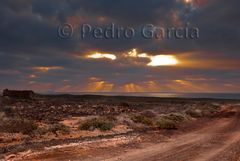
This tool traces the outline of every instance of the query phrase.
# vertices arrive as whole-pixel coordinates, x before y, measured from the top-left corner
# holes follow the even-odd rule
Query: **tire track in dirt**
[[[144,149],[137,150],[127,153],[122,156],[111,158],[105,161],[115,161],[126,160],[130,161],[139,160],[139,161],[143,160],[156,161],[154,160],[167,161],[182,161],[193,160],[199,156],[200,154],[210,150],[210,149],[219,147],[223,146],[223,142],[229,139],[231,135],[225,134],[225,131],[232,129],[233,119],[229,118],[228,120],[223,118],[212,123],[208,126],[198,131],[180,136],[166,143],[162,143],[143,148]],[[221,142],[218,141],[221,140]]]
[[[189,134],[183,135],[171,140],[167,143],[162,143],[150,146],[151,147],[144,147],[144,149],[136,150],[126,153],[121,156],[116,157],[107,159],[106,161],[132,161],[136,160],[141,161],[141,160],[156,161],[156,160],[163,161],[240,161],[240,116],[239,109],[234,109],[236,110],[236,114],[230,118],[221,118],[208,126],[200,130]]]
[[[206,158],[204,159],[207,161],[240,161],[240,112],[238,112],[235,119],[234,124],[233,122],[232,127],[229,127],[229,131],[233,131],[233,133],[231,137],[231,139],[226,145],[219,149],[214,152]],[[238,109],[237,109],[238,111],[240,110]],[[201,161],[203,160],[198,160]]]

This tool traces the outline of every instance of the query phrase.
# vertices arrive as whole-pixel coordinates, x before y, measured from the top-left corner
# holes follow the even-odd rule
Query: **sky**
[[[12,0],[1,0],[0,15],[0,89],[29,89],[40,92],[158,92],[240,92],[240,18],[240,0],[119,0]],[[185,38],[179,39],[175,37],[167,38],[145,38],[140,34],[143,28],[150,24],[155,27],[160,27],[165,29],[172,28],[198,28],[198,37],[194,39]],[[108,39],[103,37],[95,37],[89,32],[86,37],[82,38],[83,24],[88,24],[93,29],[100,28],[104,31],[113,24],[118,28],[132,28],[137,32],[130,39],[123,36]],[[66,30],[62,31],[62,27],[71,27]]]

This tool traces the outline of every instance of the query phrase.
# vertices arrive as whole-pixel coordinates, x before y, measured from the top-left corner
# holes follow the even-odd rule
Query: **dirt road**
[[[146,161],[144,160],[153,161],[240,161],[240,116],[238,112],[235,115],[227,118],[225,117],[219,118],[209,123],[204,127],[195,131],[172,137],[173,138],[161,140],[159,143],[140,143],[140,147],[130,148],[126,148],[117,152],[114,149],[114,147],[106,148],[101,149],[96,151],[92,150],[85,152],[78,150],[78,147],[74,147],[66,150],[62,149],[60,153],[50,154],[50,152],[45,152],[40,155],[36,157],[27,157],[22,160],[40,160],[49,161],[56,160],[77,161],[81,160],[90,161],[100,161],[98,160],[107,161]],[[62,156],[61,152],[64,153]]]
[[[105,159],[105,161],[146,161],[144,160],[153,161],[157,160],[162,161],[240,161],[240,118],[238,113],[232,118],[222,118],[212,123],[200,130],[171,139],[166,142],[148,146],[149,147],[143,147],[140,149],[131,150],[126,153],[122,155]]]

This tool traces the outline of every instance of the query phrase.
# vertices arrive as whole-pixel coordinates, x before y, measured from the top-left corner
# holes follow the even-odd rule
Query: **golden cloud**
[[[170,66],[177,65],[179,62],[175,56],[171,55],[158,55],[152,56],[146,53],[139,53],[138,54],[137,49],[134,49],[123,56],[127,57],[131,57],[142,58],[146,58],[150,59],[150,62],[146,65],[149,66]]]
[[[117,58],[114,54],[103,53],[97,52],[96,53],[85,56],[88,58],[99,59],[104,58],[114,60]]]
[[[31,69],[36,70],[42,72],[47,72],[51,70],[60,70],[65,69],[63,67],[59,66],[36,66],[38,67],[34,67]]]

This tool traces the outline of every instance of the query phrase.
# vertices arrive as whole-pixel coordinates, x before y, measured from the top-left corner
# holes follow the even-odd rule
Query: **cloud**
[[[60,66],[36,66],[38,67],[34,67],[31,69],[42,72],[47,72],[51,70],[61,70],[64,68]]]
[[[95,0],[91,1],[85,0],[2,0],[0,8],[0,88],[31,88],[37,90],[81,91],[94,90],[86,87],[103,85],[97,89],[101,91],[190,91],[202,91],[206,90],[213,91],[239,91],[239,59],[240,26],[239,18],[240,12],[238,8],[240,2],[236,0],[225,1],[221,0],[195,0],[187,4],[180,0],[123,0],[119,1],[105,0]],[[90,38],[86,39],[79,39],[78,25],[88,23],[94,26],[106,27],[115,22],[118,26],[140,28],[144,25],[149,24],[165,27],[174,27],[185,26],[187,22],[191,26],[198,27],[200,31],[200,38],[196,40],[165,39],[161,40],[146,40],[137,33],[133,39],[127,39],[99,40]],[[182,64],[175,66],[148,67],[147,64],[154,62],[161,55],[174,55]],[[72,23],[77,34],[68,39],[60,39],[57,32],[58,26],[63,23]],[[99,51],[99,54],[90,56],[102,58],[104,59],[86,59],[86,55],[90,55],[93,51]],[[138,53],[132,51],[128,57],[123,56],[136,47]],[[137,53],[147,55],[138,55],[142,58],[136,58]],[[88,80],[94,77],[99,80]]]
[[[116,58],[117,57],[113,54],[102,53],[96,52],[96,53],[85,56],[88,58],[99,59],[104,58],[112,60],[115,60]]]

